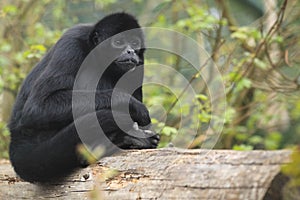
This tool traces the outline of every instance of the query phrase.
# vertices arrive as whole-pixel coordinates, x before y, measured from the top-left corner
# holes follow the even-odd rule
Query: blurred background
[[[136,16],[142,26],[162,27],[181,32],[192,38],[205,49],[211,61],[215,63],[222,75],[226,94],[226,105],[225,122],[221,135],[215,148],[224,149],[246,150],[259,149],[271,150],[287,148],[296,148],[300,143],[300,97],[299,93],[300,77],[300,2],[296,0],[226,0],[190,0],[184,1],[172,0],[124,0],[120,1],[112,0],[2,0],[0,6],[0,158],[8,158],[9,132],[6,127],[19,88],[27,74],[67,29],[78,23],[95,23],[104,16],[113,12],[122,11],[128,12]],[[178,55],[148,50],[146,54],[146,64],[155,62],[170,66],[185,77],[196,89],[197,94],[193,98],[193,103],[177,105],[181,98],[166,88],[157,86],[144,86],[145,102],[149,108],[158,103],[163,107],[168,117],[163,122],[155,115],[161,110],[152,109],[153,116],[153,124],[162,137],[160,147],[168,146],[174,140],[185,145],[189,142],[188,148],[199,148],[209,138],[204,134],[210,121],[219,118],[211,112],[211,104],[209,92],[200,74]],[[296,154],[293,166],[287,170],[300,184],[300,155]],[[183,91],[182,85],[178,84],[175,76],[171,76],[167,73],[160,73],[159,76],[170,84],[173,90]],[[152,68],[146,69],[145,73],[147,77],[157,76],[158,72]],[[184,48],[182,44],[174,37],[172,42],[173,48]],[[190,133],[195,124],[200,124],[196,132]],[[210,74],[213,81],[214,74]],[[190,54],[189,49],[184,50]]]

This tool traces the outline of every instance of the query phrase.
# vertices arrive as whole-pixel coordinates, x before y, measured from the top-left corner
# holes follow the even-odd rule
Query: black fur
[[[75,102],[77,107],[81,107],[82,115],[75,120],[72,114],[72,90],[76,74],[86,56],[101,42],[109,37],[124,31],[140,27],[136,19],[131,15],[124,13],[115,13],[104,18],[94,25],[77,25],[66,32],[35,67],[24,81],[15,103],[9,127],[11,133],[10,158],[13,166],[18,175],[25,180],[31,182],[35,181],[44,182],[66,174],[85,163],[77,153],[76,148],[81,142],[74,125],[74,120],[85,127],[87,135],[91,133],[98,127],[90,121],[92,115],[86,108],[85,102]],[[101,78],[97,87],[95,102],[96,106],[96,115],[101,126],[108,138],[119,147],[125,149],[136,148],[140,149],[156,147],[159,139],[157,135],[147,138],[133,137],[120,130],[112,116],[111,107],[111,100],[112,90],[120,77],[126,72],[117,64],[113,62]],[[149,112],[142,102],[142,87],[139,87],[132,95],[126,92],[126,88],[117,94],[118,98],[112,103],[121,108],[128,106],[125,99],[130,98],[130,113],[133,121],[137,122],[139,126],[145,126],[150,124]],[[144,49],[134,50],[139,59],[138,67],[131,74],[131,80],[142,86],[143,74]],[[120,110],[116,115],[121,124],[131,129],[133,125],[131,120]],[[107,156],[117,150],[103,138],[96,142],[105,147]],[[140,129],[133,133],[138,136],[145,131]],[[140,31],[139,36],[143,42],[143,36]]]

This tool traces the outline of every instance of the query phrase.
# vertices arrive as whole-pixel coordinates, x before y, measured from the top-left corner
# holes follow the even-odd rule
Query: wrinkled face
[[[114,62],[119,69],[126,71],[134,71],[136,67],[142,64],[143,63],[142,52],[141,48],[143,48],[142,45],[143,47],[142,39],[136,35],[131,35],[122,33],[116,35],[111,38],[111,48],[119,52],[121,52],[119,56],[116,58]]]

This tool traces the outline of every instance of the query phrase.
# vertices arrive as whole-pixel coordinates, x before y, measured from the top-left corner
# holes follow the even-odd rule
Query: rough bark
[[[275,178],[279,175],[281,165],[289,162],[289,151],[249,151],[245,152],[226,150],[186,150],[174,148],[166,149],[129,151],[110,157],[104,158],[96,165],[75,172],[63,181],[61,180],[43,185],[39,184],[31,184],[18,179],[9,163],[4,164],[0,164],[0,199],[43,199],[47,198],[60,199],[110,199],[199,199],[250,200],[269,199],[272,197],[266,194],[268,189],[268,193],[276,196],[276,191],[280,194],[279,190],[273,190],[269,187],[274,184]]]

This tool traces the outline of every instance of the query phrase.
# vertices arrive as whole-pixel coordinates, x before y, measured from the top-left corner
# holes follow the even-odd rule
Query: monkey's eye
[[[130,44],[134,49],[138,49],[141,48],[141,42],[139,38],[135,38],[131,40]]]
[[[114,38],[112,42],[113,47],[120,48],[124,46],[125,42],[123,38]]]

